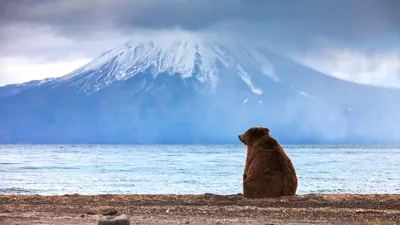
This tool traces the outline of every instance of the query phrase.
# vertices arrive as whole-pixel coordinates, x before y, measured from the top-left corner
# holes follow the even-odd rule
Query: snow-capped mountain
[[[25,84],[0,87],[0,142],[9,143],[209,143],[237,143],[237,135],[251,126],[257,125],[269,127],[274,136],[284,143],[400,143],[399,119],[400,109],[400,90],[375,87],[352,83],[334,78],[289,60],[264,48],[213,42],[192,37],[188,38],[145,41],[132,41],[104,53],[86,65],[62,77]]]

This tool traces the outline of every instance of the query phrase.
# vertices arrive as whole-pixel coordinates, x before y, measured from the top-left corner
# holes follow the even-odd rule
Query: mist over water
[[[242,193],[242,177],[246,152],[245,146],[241,145],[0,145],[0,194],[32,194],[55,195],[78,193],[83,194],[199,194],[203,193],[228,194]],[[395,193],[400,194],[400,147],[346,146],[284,146],[286,152],[291,159],[295,167],[299,181],[298,194],[317,193]]]

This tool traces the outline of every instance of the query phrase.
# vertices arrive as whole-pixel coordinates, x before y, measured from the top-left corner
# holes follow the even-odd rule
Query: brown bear
[[[253,198],[263,198],[295,195],[298,184],[296,173],[292,163],[277,140],[270,136],[268,128],[258,127],[252,127],[243,134],[239,135],[239,140],[247,146],[247,152],[246,161],[243,178],[243,193],[244,197]]]

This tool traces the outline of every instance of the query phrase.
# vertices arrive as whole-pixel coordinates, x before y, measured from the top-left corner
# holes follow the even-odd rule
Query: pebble
[[[98,225],[130,225],[130,222],[128,218],[125,214],[122,214],[118,216],[104,216],[98,221]]]
[[[86,213],[90,215],[97,214],[101,214],[105,216],[108,215],[116,215],[118,212],[115,208],[106,206],[102,206],[100,207],[96,207],[91,209]]]

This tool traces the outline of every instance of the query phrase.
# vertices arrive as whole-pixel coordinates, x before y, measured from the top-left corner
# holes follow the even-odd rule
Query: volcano
[[[400,90],[359,84],[343,80],[324,74],[265,48],[206,41],[199,38],[178,38],[163,40],[131,41],[106,52],[82,67],[62,77],[0,87],[0,143],[73,144],[223,144],[238,143],[237,136],[251,126],[265,126],[270,128],[272,135],[285,144],[387,144],[400,143],[399,118]]]

